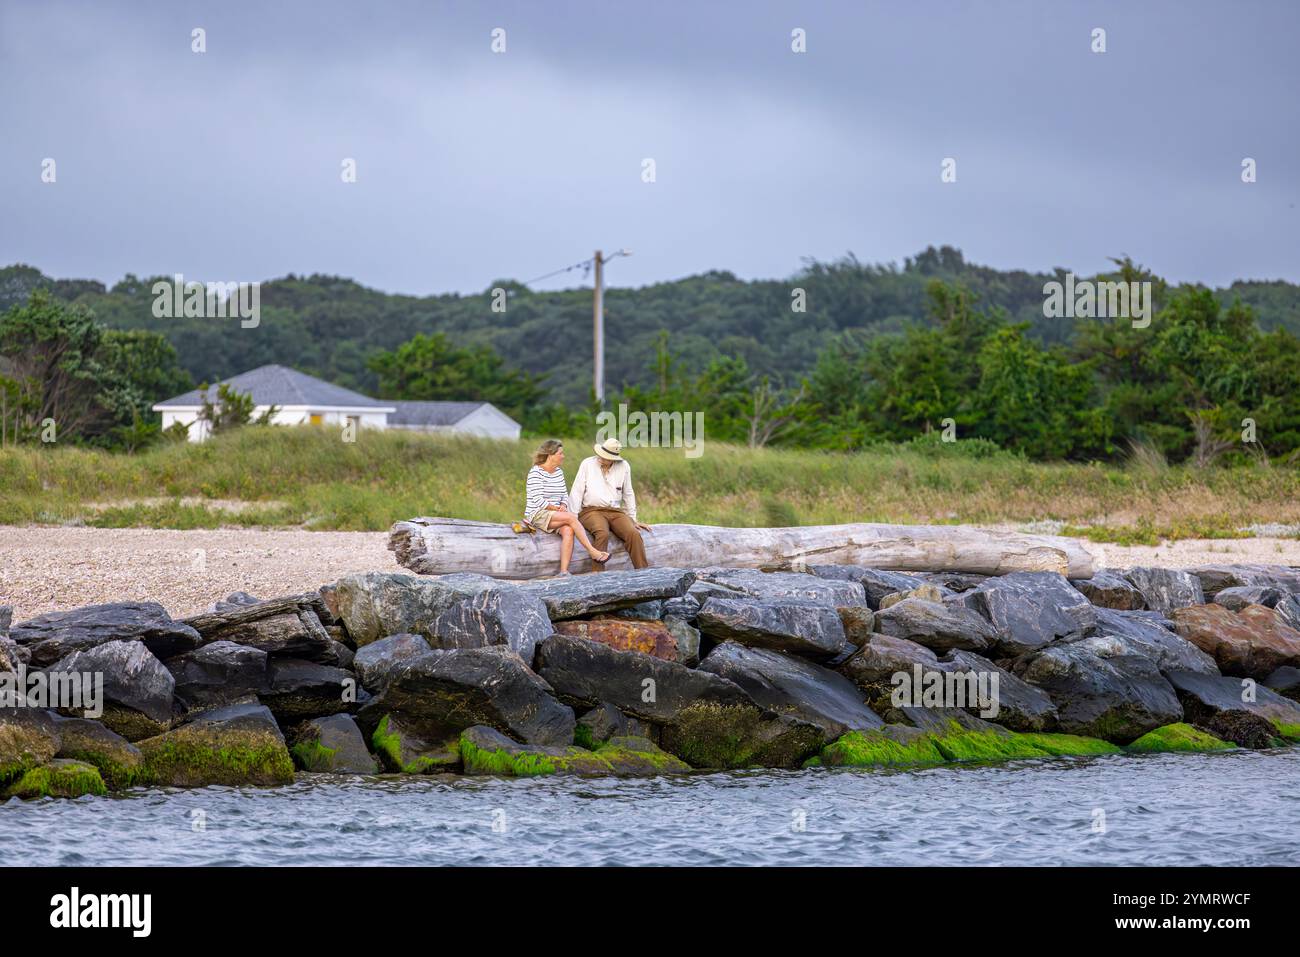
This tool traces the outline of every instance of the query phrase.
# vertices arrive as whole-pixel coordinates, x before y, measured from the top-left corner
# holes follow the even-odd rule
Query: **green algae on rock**
[[[782,768],[796,768],[825,744],[823,732],[815,726],[791,716],[766,713],[752,705],[702,701],[683,709],[661,732],[662,747],[695,768],[733,769],[756,766]]]
[[[104,796],[107,792],[107,788],[97,768],[86,762],[68,759],[56,759],[48,764],[28,770],[5,792],[7,797],[29,798],[51,797],[74,798],[90,795]]]
[[[58,757],[82,761],[97,768],[106,785],[113,790],[121,790],[139,782],[142,774],[143,757],[139,749],[121,736],[98,722],[90,719],[57,717],[54,722],[61,739]]]
[[[1075,735],[1042,732],[1018,733],[1001,730],[973,731],[962,727],[953,722],[945,730],[924,732],[901,725],[889,725],[876,731],[850,732],[822,750],[818,763],[825,766],[850,767],[929,766],[953,762],[992,761],[1122,753],[1120,748],[1106,741]]]
[[[273,785],[293,782],[294,766],[283,737],[270,711],[265,706],[245,704],[204,712],[188,723],[165,733],[138,743],[144,762],[141,782],[162,786],[197,787],[208,785]]]
[[[1134,753],[1196,752],[1228,750],[1235,750],[1235,745],[1186,723],[1173,723],[1151,731],[1127,745],[1125,750]]]
[[[458,740],[454,738],[440,744],[431,744],[410,727],[407,720],[394,714],[387,714],[382,718],[371,736],[371,743],[374,751],[389,772],[409,774],[426,774],[458,770],[462,764]]]
[[[614,769],[609,760],[599,754],[574,746],[522,745],[492,728],[480,725],[466,729],[460,737],[460,750],[466,774],[526,777],[554,774],[588,776],[600,776],[614,774]]]

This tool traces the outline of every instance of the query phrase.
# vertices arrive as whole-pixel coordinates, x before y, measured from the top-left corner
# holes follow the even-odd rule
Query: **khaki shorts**
[[[541,531],[556,534],[558,530],[550,528],[551,519],[554,514],[554,510],[543,507],[535,511],[529,519],[529,524]]]

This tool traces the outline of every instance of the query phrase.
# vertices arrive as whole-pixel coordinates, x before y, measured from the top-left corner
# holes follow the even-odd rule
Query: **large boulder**
[[[1143,595],[1129,580],[1116,572],[1099,571],[1090,579],[1076,580],[1071,583],[1094,605],[1110,609],[1130,611],[1144,609],[1146,605]]]
[[[20,706],[16,707],[0,707],[0,786],[30,770],[54,759],[61,746],[61,738],[57,730],[55,716],[44,710]]]
[[[1269,689],[1292,700],[1300,701],[1300,669],[1293,666],[1282,666],[1269,675],[1263,683]]]
[[[275,658],[270,661],[268,671],[269,689],[259,694],[259,700],[269,708],[278,721],[286,724],[315,717],[337,714],[349,710],[367,695],[358,691],[355,677],[347,670],[300,660]]]
[[[817,577],[832,580],[855,582],[863,587],[867,604],[873,610],[877,610],[883,597],[891,594],[912,590],[927,582],[924,578],[912,574],[848,565],[811,565],[807,570]]]
[[[689,620],[673,615],[665,615],[662,620],[665,626],[673,637],[676,649],[676,660],[680,663],[693,667],[698,664],[700,655],[701,635],[698,629],[690,623],[696,620],[694,616]]]
[[[164,662],[175,681],[175,697],[185,710],[205,710],[239,702],[255,700],[259,693],[269,690],[267,653],[259,648],[220,640]]]
[[[992,711],[981,706],[977,694],[971,694],[968,680],[965,706],[966,711],[1016,731],[1027,732],[1051,731],[1057,724],[1057,709],[1050,696],[1042,689],[1028,683],[1013,673],[978,655],[964,650],[953,650],[938,661],[938,668],[946,673],[967,676],[974,675],[977,682],[983,681],[990,690],[995,707]]]
[[[1174,610],[1205,603],[1205,596],[1198,577],[1191,572],[1174,569],[1138,566],[1128,569],[1124,574],[1126,579],[1142,594],[1146,608],[1169,617]]]
[[[930,600],[923,597],[909,597],[884,607],[875,614],[875,629],[880,633],[913,641],[937,652],[944,652],[955,649],[982,651],[991,647],[999,638],[999,634],[985,617],[963,604]]]
[[[353,661],[353,668],[363,687],[372,694],[380,692],[390,676],[414,658],[430,652],[429,642],[421,635],[405,633],[392,635],[367,644],[358,650]]]
[[[578,718],[575,734],[575,743],[583,747],[590,749],[616,736],[636,736],[650,738],[658,737],[658,730],[648,723],[627,715],[614,706],[605,701]]]
[[[720,587],[738,595],[766,601],[792,599],[814,602],[834,607],[866,604],[866,591],[861,583],[845,579],[824,578],[799,572],[765,572],[754,569],[734,568],[705,568],[696,573],[697,581]]]
[[[1221,605],[1232,611],[1240,611],[1252,604],[1273,608],[1288,595],[1280,589],[1270,585],[1257,585],[1255,586],[1235,586],[1222,589],[1213,596],[1212,603]]]
[[[335,664],[339,659],[338,643],[326,630],[319,619],[318,610],[322,606],[318,595],[307,594],[252,602],[242,600],[217,603],[211,610],[183,619],[186,623],[196,629],[205,642],[225,641],[256,648],[271,656],[287,656]],[[252,598],[236,595],[231,597]]]
[[[54,721],[61,742],[56,757],[83,761],[97,768],[103,780],[111,790],[121,789],[132,785],[140,778],[143,759],[139,749],[99,722],[91,719],[62,717],[55,716]]]
[[[695,573],[681,569],[652,567],[641,569],[613,571],[527,582],[519,586],[520,590],[541,599],[553,621],[572,619],[631,607],[650,600],[669,599],[685,596],[695,579]]]
[[[1174,610],[1173,619],[1177,633],[1214,658],[1219,668],[1224,674],[1250,677],[1262,680],[1277,668],[1286,665],[1300,665],[1300,633],[1282,623],[1274,610],[1261,605],[1250,605],[1235,613],[1218,604],[1204,604]]]
[[[393,634],[412,633],[432,637],[434,622],[453,605],[482,591],[501,588],[501,583],[488,576],[461,574],[430,578],[393,573],[370,572],[345,576],[335,584],[332,597],[339,618],[358,648]]]
[[[370,740],[385,769],[393,773],[426,774],[455,771],[460,769],[459,730],[450,733],[446,724],[435,721],[427,722],[414,717],[394,713],[381,715],[370,734]]]
[[[801,598],[761,599],[712,597],[705,601],[697,615],[697,624],[703,634],[715,640],[733,640],[749,646],[789,652],[817,659],[829,659],[847,650],[848,644],[843,625],[835,606]]]
[[[918,665],[923,671],[940,670],[938,657],[933,651],[913,641],[877,633],[854,654],[838,666],[838,670],[852,681],[864,694],[867,703],[880,707],[888,701],[895,686],[894,675],[912,675]]]
[[[570,620],[555,622],[553,633],[567,635],[601,643],[617,650],[639,652],[669,661],[679,661],[677,638],[662,621],[633,619],[621,617],[612,617],[587,620]],[[698,642],[695,652],[698,658]]]
[[[1239,564],[1208,564],[1187,569],[1190,573],[1196,576],[1207,599],[1212,600],[1218,592],[1226,588],[1249,586],[1273,586],[1286,593],[1295,594],[1300,593],[1300,569],[1284,565],[1243,563]]]
[[[382,692],[364,706],[363,712],[376,715],[395,711],[419,720],[429,736],[448,737],[476,724],[488,725],[527,744],[567,745],[573,742],[575,719],[573,710],[555,700],[551,687],[506,646],[495,645],[483,648],[436,650],[410,660],[390,677]],[[426,729],[439,729],[438,736]]]
[[[1059,729],[1065,732],[1125,744],[1160,726],[1183,720],[1183,711],[1174,690],[1153,662],[1144,657],[1120,654],[1105,658],[1077,642],[1050,646],[1016,661],[1013,671],[1024,680],[1046,691],[1056,706]]]
[[[191,788],[212,785],[236,786],[285,784],[293,781],[294,767],[282,734],[269,709],[258,704],[239,704],[196,714],[181,726],[137,743],[143,757],[142,778],[153,785]]]
[[[101,644],[69,655],[50,668],[47,673],[51,688],[60,683],[81,683],[83,689],[102,680],[103,714],[98,718],[108,727],[132,742],[164,732],[172,722],[175,680],[166,667],[138,640],[119,640]],[[84,690],[82,702],[62,701],[57,703],[61,712],[74,716],[86,716],[87,707]]]
[[[994,648],[1001,655],[1011,657],[1031,652],[1059,639],[1083,637],[1095,631],[1097,619],[1095,607],[1060,574],[1053,572],[1017,572],[989,579],[960,597],[962,603],[980,614],[992,624],[997,634]]]
[[[1280,622],[1290,628],[1300,631],[1300,598],[1295,595],[1287,595],[1274,606],[1274,610]]]
[[[699,665],[700,670],[721,676],[735,683],[759,706],[776,713],[792,715],[821,728],[829,742],[850,730],[866,730],[880,727],[884,723],[863,701],[863,695],[852,682],[840,674],[810,662],[760,648],[752,648],[729,641],[716,646]]]
[[[353,718],[345,713],[314,718],[299,725],[294,731],[290,752],[297,766],[305,771],[373,775],[379,772],[378,763],[368,750],[362,734]]]
[[[160,604],[153,602],[120,602],[87,606],[68,611],[48,613],[11,627],[10,637],[29,651],[31,667],[48,667],[77,651],[87,651],[109,642],[124,641],[140,642],[157,658],[168,658],[198,647],[201,640],[199,633],[187,624],[173,620]]]
[[[103,796],[107,790],[98,770],[92,765],[81,761],[66,759],[56,759],[46,765],[28,770],[4,792],[4,796],[29,799],[47,797],[76,798],[88,795]]]
[[[603,644],[557,634],[538,647],[538,671],[563,699],[588,708],[605,702],[639,719],[660,725],[660,744],[693,767],[728,768],[752,766],[796,767],[825,743],[823,730],[803,719],[761,708],[735,683],[712,673],[630,651],[617,651]]]
[[[531,595],[512,585],[495,584],[484,588],[470,596],[459,599],[435,617],[429,629],[431,647],[442,649],[485,647],[491,645],[505,645],[515,652],[526,662],[532,662],[537,644],[554,632],[546,605],[535,595]]]
[[[588,777],[605,776],[642,776],[690,772],[689,766],[643,737],[631,736],[613,737],[593,751],[578,747],[520,745],[491,728],[477,726],[464,731],[460,740],[460,750],[463,756],[465,773],[514,776],[571,775]]]
[[[1300,705],[1249,679],[1174,671],[1167,675],[1181,702],[1189,722],[1206,727],[1221,737],[1247,747],[1266,747],[1272,744],[1271,738],[1285,728],[1293,735],[1300,729]]]
[[[1171,630],[1174,623],[1152,612],[1128,612],[1099,608],[1097,613],[1098,623],[1098,636],[1122,642],[1124,653],[1150,658],[1161,670],[1185,670],[1211,674],[1220,673],[1215,660],[1190,641]]]

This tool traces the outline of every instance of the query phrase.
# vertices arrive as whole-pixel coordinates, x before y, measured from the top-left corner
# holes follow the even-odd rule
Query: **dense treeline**
[[[863,265],[851,256],[834,263],[811,262],[790,280],[741,282],[729,273],[713,272],[670,283],[607,291],[607,375],[611,405],[705,413],[711,440],[853,450],[879,442],[976,440],[1040,459],[1111,459],[1135,444],[1172,459],[1203,463],[1252,455],[1289,456],[1300,447],[1300,408],[1296,332],[1300,332],[1300,288],[1288,283],[1237,283],[1225,290],[1169,286],[1125,259],[1110,278],[1153,283],[1153,321],[1140,329],[1127,320],[1047,318],[1043,284],[1064,275],[1005,272],[967,264],[956,249],[928,249],[900,267]],[[129,276],[109,290],[92,281],[50,280],[28,266],[0,270],[0,366],[12,395],[18,380],[3,363],[22,363],[26,339],[4,328],[23,326],[32,290],[49,291],[39,309],[66,307],[108,344],[78,346],[99,368],[95,420],[79,435],[98,444],[134,444],[140,440],[141,414],[153,401],[272,361],[285,364],[379,397],[491,400],[535,431],[578,435],[594,426],[590,387],[590,291],[536,293],[508,281],[505,313],[493,311],[491,295],[418,297],[386,295],[337,277],[290,277],[262,285],[260,323],[243,329],[237,319],[161,319],[153,317],[153,281]]]

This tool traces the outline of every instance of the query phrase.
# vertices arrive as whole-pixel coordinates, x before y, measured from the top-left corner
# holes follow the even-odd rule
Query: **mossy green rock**
[[[461,757],[458,738],[445,741],[431,741],[421,729],[419,723],[403,715],[388,714],[381,719],[371,736],[371,746],[386,770],[393,773],[422,774],[455,771],[461,768]]]
[[[276,785],[293,782],[294,766],[283,737],[269,709],[262,705],[242,704],[203,713],[178,728],[137,743],[144,759],[142,783],[180,787],[260,785]]]
[[[459,746],[466,774],[526,777],[549,775],[605,776],[615,774],[615,768],[605,756],[574,746],[523,745],[486,726],[473,726],[462,733]]]
[[[896,725],[888,725],[878,730],[849,732],[822,750],[821,754],[808,762],[809,766],[821,765],[834,767],[917,766],[940,764],[947,760],[935,745],[930,735],[913,728]]]
[[[691,770],[690,766],[675,756],[663,750],[647,738],[641,736],[626,735],[614,736],[596,748],[595,753],[610,764],[612,772],[620,776],[631,776],[686,773]]]
[[[47,712],[21,708],[0,708],[0,786],[15,779],[31,769],[49,763],[59,751],[60,739],[53,719]]]
[[[56,726],[62,742],[57,757],[83,761],[96,767],[107,786],[115,790],[126,788],[137,782],[142,775],[143,757],[139,749],[117,733],[96,721],[84,718],[56,718]]]
[[[729,769],[749,767],[797,768],[809,757],[817,753],[826,742],[822,729],[791,716],[765,712],[752,705],[701,701],[680,711],[661,733],[662,747],[695,768]]]
[[[67,759],[57,759],[48,764],[28,770],[6,791],[6,796],[30,799],[44,797],[75,798],[89,794],[101,796],[107,794],[107,788],[97,768],[85,762]]]
[[[1151,731],[1127,745],[1125,750],[1135,753],[1192,752],[1232,750],[1235,746],[1189,724],[1183,723],[1173,723]]]
[[[889,725],[876,731],[850,732],[822,750],[817,763],[826,766],[869,767],[909,766],[926,766],[952,762],[987,761],[1122,753],[1118,746],[1098,739],[1066,734],[1008,732],[1004,730],[975,731],[964,728],[954,722],[945,729],[922,732],[918,729],[897,725]]]

